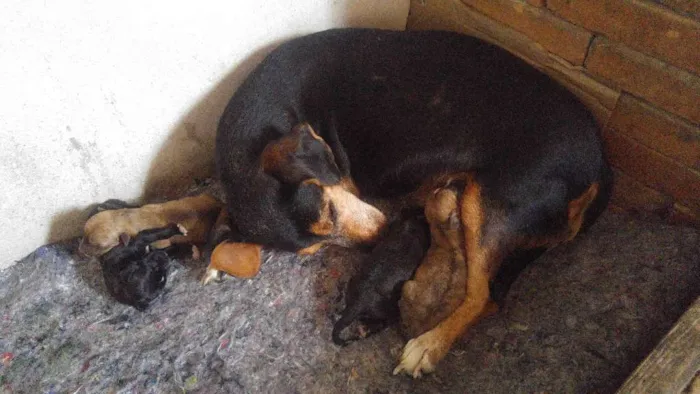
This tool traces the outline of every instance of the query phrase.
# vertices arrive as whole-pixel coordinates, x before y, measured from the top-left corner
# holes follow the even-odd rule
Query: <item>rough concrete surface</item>
[[[0,272],[0,393],[162,393],[185,392],[212,393],[318,393],[341,392],[394,393],[498,393],[539,392],[576,393],[613,391],[646,355],[700,292],[700,233],[696,230],[642,221],[607,212],[589,233],[546,254],[523,273],[510,292],[505,310],[481,323],[454,347],[435,373],[418,381],[390,375],[404,342],[394,328],[341,349],[330,342],[331,324],[342,304],[342,288],[363,256],[340,248],[328,248],[316,256],[299,259],[293,255],[267,252],[261,273],[252,280],[230,279],[204,287],[197,283],[203,264],[191,261],[174,261],[165,294],[145,314],[116,303],[106,295],[98,264],[75,256],[76,241],[42,247],[15,266]]]

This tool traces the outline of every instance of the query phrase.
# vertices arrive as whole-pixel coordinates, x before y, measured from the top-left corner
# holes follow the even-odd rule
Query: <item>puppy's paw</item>
[[[446,346],[435,329],[430,331],[409,341],[404,348],[399,364],[393,371],[394,375],[404,372],[414,378],[422,377],[423,374],[433,372],[437,363],[442,359],[450,346]]]

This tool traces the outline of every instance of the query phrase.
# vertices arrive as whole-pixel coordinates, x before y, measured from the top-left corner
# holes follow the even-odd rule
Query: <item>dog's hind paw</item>
[[[433,372],[438,361],[443,358],[446,352],[441,340],[439,339],[434,330],[432,330],[416,338],[410,340],[405,346],[399,364],[393,371],[394,375],[404,372],[414,378],[420,378],[425,373]]]

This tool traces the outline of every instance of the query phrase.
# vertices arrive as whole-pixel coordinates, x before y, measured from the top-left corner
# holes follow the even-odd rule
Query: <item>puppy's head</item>
[[[145,310],[162,292],[166,284],[167,278],[167,269],[170,261],[166,252],[159,250],[149,251],[146,247],[141,250],[121,255],[123,259],[118,261],[111,259],[106,259],[102,261],[105,284],[110,293],[117,301],[132,306],[141,311]],[[118,246],[114,249],[125,248],[132,248],[129,246]]]
[[[378,236],[386,221],[385,215],[376,208],[360,199],[354,183],[347,174],[341,174],[331,149],[321,137],[305,122],[294,128],[290,133],[268,144],[261,155],[261,165],[264,172],[274,177],[287,188],[295,190],[291,201],[296,221],[301,225],[303,231],[332,243],[349,244],[371,242]]]
[[[119,217],[122,213],[119,211],[102,211],[91,216],[84,226],[84,234],[79,246],[79,252],[88,256],[98,256],[103,254],[119,244],[121,235],[125,234],[132,236],[136,234],[117,225],[119,221]]]

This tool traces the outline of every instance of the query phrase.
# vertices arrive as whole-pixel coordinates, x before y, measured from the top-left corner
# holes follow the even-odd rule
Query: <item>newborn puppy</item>
[[[181,223],[188,231],[188,236],[177,236],[172,239],[165,239],[159,240],[157,247],[162,248],[175,244],[191,244],[195,243],[204,244],[222,206],[221,202],[209,194],[204,193],[199,195],[179,199],[158,204],[149,204],[136,208],[131,207],[118,200],[109,200],[99,206],[94,215],[89,218],[84,226],[84,234],[79,247],[80,252],[89,256],[100,256],[120,243],[120,237],[126,236],[133,237],[142,230],[165,227],[170,223]]]
[[[420,212],[413,211],[403,213],[400,219],[391,224],[386,235],[374,248],[358,274],[349,282],[346,294],[346,307],[334,327],[332,335],[333,341],[340,346],[347,344],[348,340],[342,338],[342,331],[357,319],[368,328],[367,334],[372,334],[382,329],[399,317],[398,301],[403,283],[411,277],[423,257],[428,246],[429,236],[428,227]],[[350,340],[360,339],[356,337]]]
[[[415,338],[431,329],[451,314],[462,302],[466,293],[465,286],[467,271],[463,249],[463,232],[458,208],[460,195],[452,188],[437,189],[426,201],[425,216],[430,226],[431,244],[413,279],[405,282],[399,304],[402,331],[409,338]]]
[[[186,231],[180,225],[171,224],[166,227],[140,231],[132,240],[122,237],[124,244],[116,246],[100,257],[104,280],[109,293],[118,301],[124,304],[130,305],[141,311],[145,310],[152,301],[160,295],[166,283],[168,267],[170,259],[166,252],[158,249],[152,250],[150,244],[156,241],[169,238],[176,235],[186,235]]]

